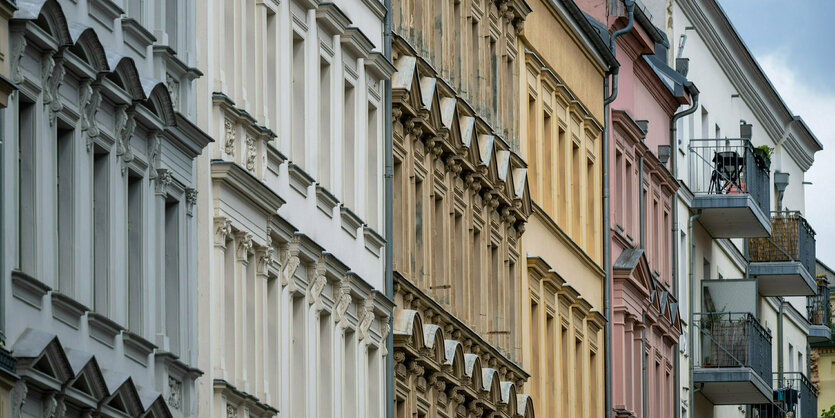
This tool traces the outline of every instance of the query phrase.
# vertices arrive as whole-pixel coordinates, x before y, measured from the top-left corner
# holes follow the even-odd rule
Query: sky
[[[835,211],[835,72],[835,29],[830,28],[831,17],[835,14],[835,0],[718,0],[722,7],[754,56],[793,113],[801,116],[825,148],[815,155],[815,162],[804,179],[812,184],[806,186],[806,217],[816,232],[816,256],[830,267],[835,267],[835,219],[831,216]]]

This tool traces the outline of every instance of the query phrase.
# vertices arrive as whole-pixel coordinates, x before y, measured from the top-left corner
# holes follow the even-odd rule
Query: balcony
[[[756,405],[753,409],[757,412],[756,417],[761,418],[814,418],[818,417],[817,402],[817,391],[807,377],[802,372],[783,372],[781,378],[779,373],[774,373],[775,388],[773,392],[772,402],[768,404]]]
[[[750,265],[749,266],[749,275],[758,279],[759,293],[764,296],[810,296],[815,294],[817,289],[814,279],[815,265],[815,233],[799,212],[785,211],[781,212],[772,212],[771,223],[771,237],[748,239]]]
[[[700,222],[713,238],[736,238],[767,237],[772,230],[767,214],[770,207],[769,170],[762,158],[755,156],[750,140],[746,138],[737,139],[690,139],[690,188],[694,195],[692,209],[701,210]]]
[[[761,326],[755,317],[749,313],[721,312],[695,313],[695,325],[698,329],[700,340],[700,355],[695,357],[693,380],[700,393],[715,405],[763,404],[770,402],[772,397],[771,380],[772,376],[771,361],[771,336],[768,330]]]
[[[809,343],[816,343],[827,342],[832,338],[831,323],[831,315],[830,294],[828,281],[822,277],[817,279],[817,294],[807,297],[807,304],[808,318],[811,324],[808,339]]]

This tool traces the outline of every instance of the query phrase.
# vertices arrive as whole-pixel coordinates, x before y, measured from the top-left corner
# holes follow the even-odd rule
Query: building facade
[[[198,34],[203,41],[196,52],[198,66],[205,74],[197,84],[198,124],[216,140],[199,160],[200,256],[201,297],[199,301],[200,364],[207,374],[200,381],[200,416],[377,417],[385,414],[386,345],[393,302],[384,296],[383,185],[384,83],[395,70],[381,53],[384,9],[381,1],[216,1],[199,1],[196,9]]]
[[[675,41],[674,56],[687,59],[691,78],[701,89],[698,110],[677,121],[676,136],[670,142],[676,162],[675,176],[682,182],[677,205],[677,224],[673,229],[678,243],[677,272],[683,316],[688,322],[687,345],[680,345],[682,375],[681,416],[715,417],[764,416],[817,417],[813,389],[809,381],[809,344],[819,330],[812,325],[806,297],[816,295],[814,231],[804,218],[804,176],[822,146],[800,117],[792,114],[731,25],[718,3],[677,0],[653,12],[656,23]],[[745,331],[746,338],[736,339],[729,336]]]
[[[64,416],[197,416],[196,380],[202,373],[197,367],[197,224],[195,159],[211,139],[196,127],[192,81],[201,74],[193,68],[193,1],[181,0],[164,7],[144,2],[21,0],[9,23],[11,79],[19,89],[10,96],[3,123],[3,309],[10,318],[4,331],[20,377],[11,394],[11,416],[43,417]]]
[[[392,81],[394,180],[393,212],[394,216],[394,342],[395,416],[399,418],[471,416],[532,417],[534,404],[525,392],[528,374],[522,367],[521,276],[526,263],[521,250],[521,236],[531,209],[525,163],[518,153],[518,63],[524,52],[517,49],[517,36],[531,8],[523,1],[470,0],[425,2],[393,1],[393,61],[397,70]]]
[[[520,86],[520,150],[527,163],[533,211],[522,239],[522,251],[528,262],[522,276],[523,364],[531,375],[528,387],[537,411],[547,417],[603,416],[605,387],[604,362],[604,334],[605,320],[603,302],[605,279],[603,256],[602,162],[603,78],[618,65],[602,38],[573,1],[530,1],[532,11],[519,38],[519,51],[525,51],[524,60],[519,60]]]

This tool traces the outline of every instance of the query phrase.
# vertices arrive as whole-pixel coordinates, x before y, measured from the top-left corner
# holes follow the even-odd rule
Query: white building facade
[[[196,158],[211,139],[196,127],[193,80],[201,74],[194,67],[194,57],[180,51],[194,50],[194,0],[178,0],[165,3],[135,0],[20,0],[10,23],[11,77],[18,87],[4,112],[3,195],[3,302],[6,318],[6,343],[16,360],[20,380],[12,392],[12,417],[197,416],[196,380],[201,374],[197,358],[197,255]]]
[[[301,1],[208,0],[197,3],[198,66],[205,74],[197,83],[198,125],[216,139],[199,161],[198,180],[201,192],[198,198],[200,299],[198,305],[200,367],[207,373],[199,382],[200,417],[377,417],[385,415],[386,342],[393,303],[384,296],[383,165],[384,135],[384,83],[395,70],[382,54],[385,8],[380,0]]]
[[[772,393],[793,384],[802,397],[807,388],[810,323],[808,319],[806,296],[816,293],[814,265],[814,233],[802,217],[805,209],[804,177],[822,146],[803,121],[786,106],[716,1],[675,0],[663,1],[646,0],[656,24],[664,30],[672,46],[669,65],[676,65],[675,58],[689,59],[689,77],[700,89],[698,109],[678,120],[671,145],[677,168],[673,172],[683,184],[678,193],[677,222],[671,231],[678,248],[676,264],[677,288],[684,333],[679,346],[681,388],[678,414],[683,417],[708,417],[779,416],[764,405],[772,403]],[[746,324],[745,344],[734,343],[719,334]],[[803,399],[792,411],[800,417],[817,416],[815,410],[803,409]],[[770,148],[770,164],[763,165],[757,149]],[[797,247],[805,233],[812,249]],[[739,381],[730,375],[741,370],[748,375]],[[792,221],[793,232],[787,232],[787,219]],[[804,255],[811,260],[811,271],[804,262]],[[788,236],[794,237],[791,246],[783,240]]]

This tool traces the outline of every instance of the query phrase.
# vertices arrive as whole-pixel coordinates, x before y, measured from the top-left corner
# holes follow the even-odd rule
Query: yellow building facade
[[[518,39],[518,49],[524,58],[518,60],[520,86],[519,90],[520,152],[527,163],[532,209],[522,241],[522,252],[527,258],[527,268],[522,277],[523,366],[531,375],[528,386],[535,408],[542,416],[561,417],[602,416],[604,409],[604,334],[605,318],[602,314],[605,274],[603,265],[602,200],[603,81],[608,69],[617,63],[591,25],[572,1],[552,0],[530,0],[532,10]]]

